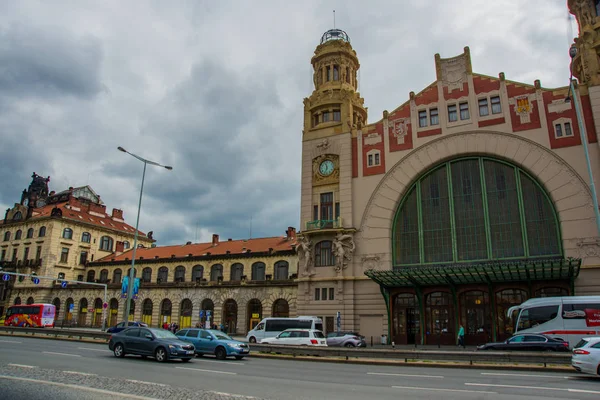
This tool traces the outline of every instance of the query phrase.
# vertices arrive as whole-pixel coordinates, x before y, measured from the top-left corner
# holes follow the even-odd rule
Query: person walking
[[[461,347],[465,348],[464,337],[465,333],[464,328],[461,323],[459,326],[458,337],[458,346],[463,346]]]

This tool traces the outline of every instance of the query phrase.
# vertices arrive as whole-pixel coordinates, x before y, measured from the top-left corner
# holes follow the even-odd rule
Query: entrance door
[[[415,344],[415,342],[420,336],[420,315],[415,294],[404,293],[396,295],[393,299],[392,307],[393,311],[392,332],[392,341],[398,344]]]
[[[407,319],[406,323],[407,333],[407,344],[415,344],[419,336],[420,330],[420,314],[418,309],[414,308],[406,308],[406,315]]]

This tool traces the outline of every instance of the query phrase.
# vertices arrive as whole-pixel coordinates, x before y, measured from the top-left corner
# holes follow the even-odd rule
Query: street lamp
[[[590,186],[596,219],[597,231],[600,236],[600,213],[593,174],[588,149],[588,139],[585,128],[585,124],[582,117],[578,95],[575,92],[573,74],[573,61],[578,52],[574,42],[569,49],[569,54],[571,58],[570,69],[570,82],[569,91],[565,101],[569,102],[573,100],[580,133],[581,140],[583,145],[590,182]]]
[[[137,247],[138,231],[139,222],[142,198],[144,183],[146,168],[147,164],[149,164],[162,167],[168,170],[174,169],[170,166],[163,165],[143,158],[124,149],[123,147],[119,146],[118,149],[119,150],[130,155],[144,163],[138,207],[134,236],[134,240],[131,267],[129,273],[129,281],[127,291],[126,304],[124,314],[124,321],[128,321],[130,312],[130,304],[132,297],[135,275],[134,276],[135,268],[135,260]]]

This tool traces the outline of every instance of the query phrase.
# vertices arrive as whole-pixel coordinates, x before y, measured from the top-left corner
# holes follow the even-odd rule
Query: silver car
[[[355,332],[331,332],[327,334],[327,346],[344,347],[368,347],[364,337]]]
[[[595,375],[600,375],[600,337],[588,337],[583,339],[573,347],[572,366],[579,372]]]

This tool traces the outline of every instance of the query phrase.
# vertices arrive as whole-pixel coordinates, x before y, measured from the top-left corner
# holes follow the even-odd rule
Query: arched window
[[[130,243],[127,241],[123,241],[123,248],[125,249],[129,249],[130,247]]]
[[[327,240],[319,242],[315,246],[315,266],[331,266],[335,265],[335,257],[332,250],[332,242]]]
[[[73,233],[72,229],[70,228],[64,228],[62,236],[62,238],[67,239],[72,239]]]
[[[15,236],[15,240],[20,240],[22,237],[22,229],[21,231],[20,229],[16,231]]]
[[[194,282],[198,282],[202,280],[203,276],[203,266],[201,265],[195,265],[192,270],[192,281]]]
[[[113,276],[112,283],[121,283],[122,275],[122,270],[120,269],[115,269],[113,273]]]
[[[41,228],[40,226],[38,237],[44,237],[46,233],[46,228],[47,227],[43,226]]]
[[[22,219],[23,217],[21,212],[19,211],[17,211],[13,216],[13,221],[17,221]]]
[[[100,283],[106,283],[108,280],[108,270],[106,269],[102,269],[100,273]]]
[[[289,279],[289,265],[287,261],[279,261],[275,263],[274,270],[274,279],[277,280],[285,280]]]
[[[243,271],[244,267],[241,263],[235,263],[231,265],[230,280],[233,281],[241,281],[243,275]]]
[[[113,247],[113,239],[109,236],[103,236],[100,241],[100,250],[108,251],[112,251]]]
[[[6,231],[4,235],[4,241],[10,241],[11,233],[10,231]]]
[[[157,283],[164,283],[168,282],[168,268],[165,266],[159,267],[157,279]]]
[[[186,270],[184,266],[180,265],[175,268],[175,282],[184,282],[185,280],[185,274]]]
[[[16,297],[14,300],[14,305],[19,305],[23,302],[22,301],[20,297]]]
[[[88,232],[83,232],[82,234],[81,241],[85,243],[90,243],[91,241],[91,234]]]
[[[223,274],[223,266],[220,264],[216,264],[211,267],[210,281],[217,281],[220,276],[222,279]]]
[[[415,183],[401,202],[395,217],[393,228],[393,261],[395,266],[492,260],[510,258],[525,258],[561,256],[562,250],[557,216],[552,203],[541,186],[534,181],[526,172],[515,166],[501,161],[484,157],[471,157],[447,162],[434,168]]]
[[[137,269],[134,268],[133,273],[134,279],[137,275]],[[127,276],[130,276],[131,274],[131,269],[130,267],[127,271]]]
[[[170,300],[168,299],[164,299],[161,304],[160,311],[160,323],[170,323],[171,321],[172,304]]]
[[[152,269],[149,267],[145,267],[142,272],[142,282],[149,283],[151,282],[152,274]]]
[[[87,282],[94,282],[95,278],[95,271],[93,270],[89,270],[87,274]]]
[[[153,303],[151,299],[148,298],[144,300],[142,307],[142,322],[146,323],[149,327],[152,323]]]
[[[277,317],[288,318],[289,316],[289,305],[287,300],[283,299],[278,299],[273,303],[272,310],[272,317]]]
[[[34,229],[33,228],[29,228],[27,232],[27,236],[25,237],[29,238],[33,238],[34,233]]]
[[[264,281],[265,279],[265,263],[261,262],[255,262],[252,266],[252,271],[251,280],[256,281]]]
[[[28,297],[26,304],[29,305],[34,304],[34,298],[32,297]]]

